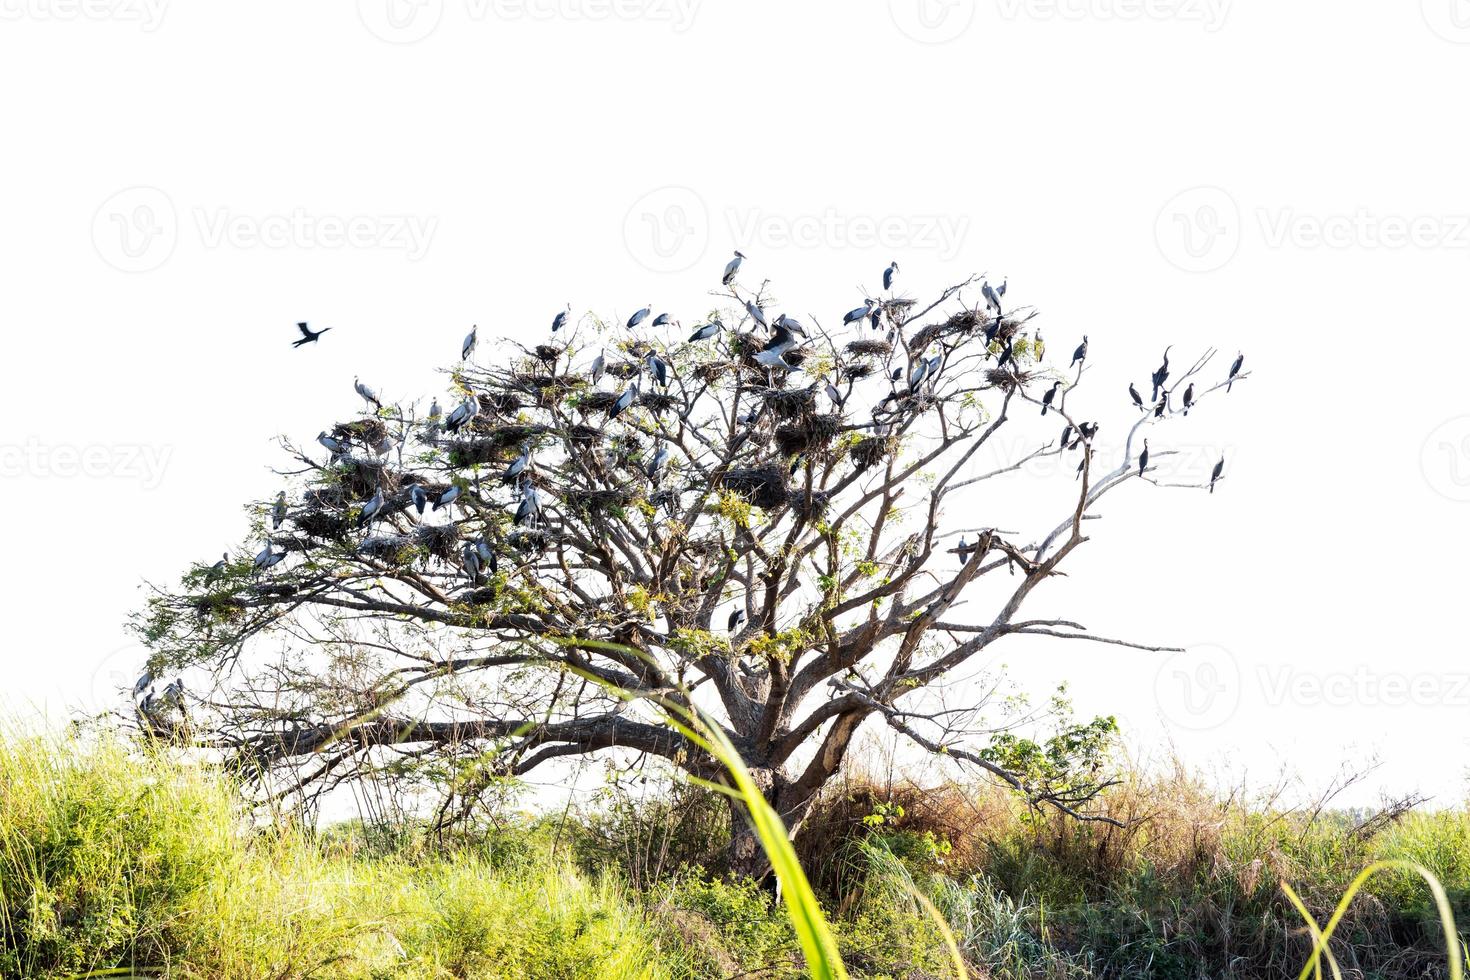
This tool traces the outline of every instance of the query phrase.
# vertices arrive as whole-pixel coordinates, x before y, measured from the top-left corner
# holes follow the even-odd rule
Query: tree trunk
[[[732,873],[763,882],[771,874],[772,866],[743,802],[730,798],[731,837],[726,856],[729,869]],[[751,771],[766,799],[777,812],[786,828],[789,838],[793,838],[810,809],[815,793],[790,779],[777,770],[761,769]]]

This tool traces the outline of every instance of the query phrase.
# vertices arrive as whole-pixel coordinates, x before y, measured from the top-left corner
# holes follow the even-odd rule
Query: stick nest
[[[785,457],[824,447],[839,433],[843,418],[837,414],[806,415],[799,421],[778,426],[775,432],[775,439],[778,450]]]
[[[787,503],[787,473],[785,468],[779,465],[768,465],[759,467],[737,468],[729,470],[720,481],[723,488],[741,497],[751,504],[764,509],[776,509]]]
[[[855,356],[864,357],[872,356],[885,357],[892,353],[894,346],[885,340],[877,339],[859,339],[846,344],[846,350]]]

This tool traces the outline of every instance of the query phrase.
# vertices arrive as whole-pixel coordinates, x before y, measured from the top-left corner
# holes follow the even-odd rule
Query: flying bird
[[[330,327],[315,331],[310,330],[307,322],[298,322],[296,325],[302,336],[297,340],[292,343],[293,348],[298,348],[306,344],[316,342],[320,336],[331,329]]]
[[[734,281],[742,262],[745,257],[740,251],[736,250],[733,257],[726,266],[722,278],[722,284],[729,287]]]
[[[884,270],[883,277],[883,289],[891,291],[899,268],[898,264],[894,261]]]

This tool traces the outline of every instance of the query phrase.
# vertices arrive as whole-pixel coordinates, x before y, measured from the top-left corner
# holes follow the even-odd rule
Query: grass
[[[102,738],[91,743],[11,736],[0,742],[0,977],[49,978],[137,974],[185,978],[643,978],[852,976],[874,978],[1072,978],[1459,977],[1445,940],[1462,943],[1446,914],[1470,922],[1470,812],[1410,812],[1362,831],[1362,816],[1219,799],[1181,773],[1134,777],[1105,800],[1115,817],[1150,816],[1126,829],[1039,817],[990,789],[952,784],[922,787],[855,776],[830,790],[782,866],[784,905],[751,882],[729,880],[695,861],[695,841],[707,839],[706,859],[716,860],[720,842],[695,789],[677,806],[627,803],[639,818],[633,836],[687,841],[650,863],[646,846],[618,846],[625,825],[598,814],[509,821],[508,827],[444,844],[406,827],[386,836],[352,824],[323,833],[249,823],[231,781],[216,770]]]

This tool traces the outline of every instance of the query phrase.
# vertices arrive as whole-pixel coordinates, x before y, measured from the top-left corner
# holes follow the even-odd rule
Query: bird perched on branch
[[[1221,478],[1225,461],[1223,454],[1220,459],[1213,468],[1208,491],[1212,494],[1216,482]]]
[[[631,329],[636,327],[644,321],[651,313],[651,302],[649,304],[635,312],[629,319],[626,324],[627,329]]]
[[[1239,352],[1237,357],[1233,363],[1230,369],[1227,380],[1227,393],[1229,393],[1233,384],[1243,365],[1244,355]]]
[[[362,383],[358,377],[354,377],[354,390],[363,398],[366,403],[375,407],[376,409],[381,410],[382,404],[378,396],[375,391]]]
[[[1157,400],[1159,396],[1159,392],[1169,376],[1169,352],[1173,345],[1171,345],[1165,349],[1161,365],[1152,375],[1152,379],[1153,388],[1152,399]]]
[[[1145,438],[1142,451],[1139,458],[1139,468],[1138,473],[1141,478],[1147,468],[1149,459],[1149,450],[1147,437]]]
[[[1088,350],[1088,336],[1084,335],[1082,343],[1074,350],[1074,354],[1069,368],[1085,361]]]
[[[726,265],[722,278],[723,285],[728,286],[732,285],[735,280],[739,269],[745,257],[740,251],[736,250],[733,257]]]
[[[462,360],[468,360],[474,351],[477,345],[477,325],[472,325],[472,330],[464,339],[462,345]]]
[[[571,309],[570,303],[568,303],[566,309],[558,312],[555,316],[552,322],[551,331],[554,333],[565,327],[568,322]]]
[[[1053,403],[1060,386],[1061,381],[1056,381],[1050,389],[1043,395],[1041,414],[1044,417],[1048,412]]]

